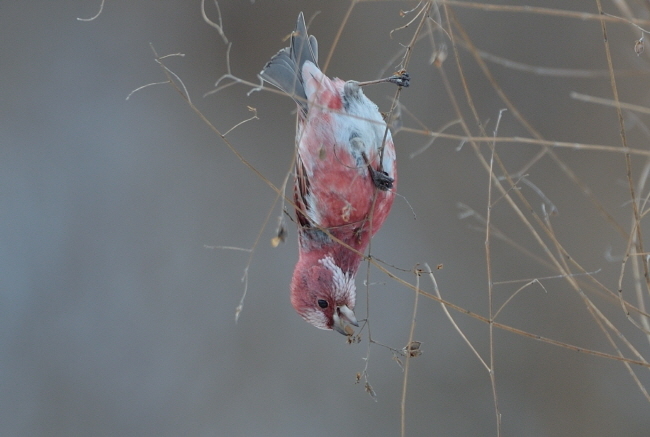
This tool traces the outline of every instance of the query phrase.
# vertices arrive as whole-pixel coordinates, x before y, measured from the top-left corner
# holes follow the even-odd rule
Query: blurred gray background
[[[292,159],[294,131],[293,103],[287,98],[237,85],[203,99],[226,69],[226,45],[201,18],[199,0],[108,2],[95,22],[78,22],[97,13],[100,1],[0,1],[0,392],[0,436],[264,436],[399,435],[402,371],[389,350],[374,343],[369,349],[368,378],[378,397],[375,403],[354,376],[366,366],[367,330],[360,344],[348,345],[340,334],[313,329],[296,315],[289,302],[288,286],[297,254],[295,230],[290,222],[288,242],[275,249],[270,244],[280,210],[277,204],[250,265],[247,301],[237,325],[234,318],[249,253],[204,248],[217,245],[251,248],[276,195],[245,167],[167,84],[146,88],[124,100],[134,88],[165,79],[148,44],[152,42],[159,54],[185,53],[165,63],[182,78],[195,104],[223,133],[250,115],[246,105],[256,107],[259,118],[230,132],[228,139],[268,179],[280,186]],[[478,222],[459,219],[458,201],[485,215],[488,178],[468,143],[458,151],[459,141],[439,140],[414,160],[408,156],[429,142],[423,135],[400,133],[395,137],[399,156],[399,192],[412,205],[398,198],[389,219],[372,244],[372,255],[406,270],[418,263],[444,264],[435,274],[444,298],[487,316],[487,288],[484,235]],[[495,331],[495,369],[504,436],[648,436],[650,406],[621,363],[560,348],[502,331]],[[415,338],[423,342],[423,355],[411,361],[407,401],[407,434],[451,436],[497,435],[490,377],[433,301],[420,298]],[[594,21],[457,8],[457,16],[480,49],[530,66],[606,70],[600,23]],[[488,64],[507,94],[546,139],[619,146],[618,127],[614,110],[569,99],[571,91],[611,98],[608,77],[592,79],[542,76]],[[220,3],[225,33],[232,42],[230,61],[233,74],[252,82],[266,61],[283,46],[300,10],[309,18],[318,11],[311,27],[324,61],[350,2],[274,2],[224,1]],[[529,177],[560,210],[553,227],[572,256],[614,291],[621,263],[606,260],[605,253],[622,256],[627,243],[555,164],[547,157],[528,170]],[[356,5],[333,55],[328,74],[346,79],[374,80],[412,35],[416,25],[389,35],[391,30],[407,23],[399,14],[417,3],[371,2]],[[562,280],[550,280],[522,291],[499,316],[499,321],[542,336],[614,354],[576,293]],[[591,189],[617,221],[629,230],[630,210],[623,155],[557,149],[558,155]],[[416,46],[410,66],[412,86],[402,92],[402,104],[432,131],[456,118],[425,40]],[[397,349],[407,344],[414,293],[371,268],[370,313],[373,339]],[[615,68],[640,73],[620,77],[621,100],[648,106],[648,54],[637,58],[631,47],[640,34],[626,25],[609,25]],[[495,282],[558,274],[495,239],[492,257]],[[466,51],[460,52],[480,116],[491,133],[502,103]],[[541,255],[541,251],[503,200],[493,208],[493,222],[523,246]],[[648,342],[623,316],[617,302],[600,294],[589,294],[647,358]],[[515,172],[540,150],[537,146],[509,144],[497,148],[509,169]],[[456,321],[487,360],[489,350],[486,325],[456,313]],[[597,13],[594,1],[527,1],[527,4]],[[380,84],[366,93],[386,112],[395,88]],[[501,136],[530,136],[507,112],[498,131]],[[458,99],[465,103],[452,53],[444,65]],[[632,147],[647,148],[648,138],[638,122],[628,132]],[[366,316],[365,267],[358,276],[358,315]],[[499,305],[524,283],[495,286],[495,299]],[[521,185],[539,215],[543,200]],[[629,1],[638,18],[648,18],[648,7]],[[643,384],[650,386],[647,369],[635,367]],[[404,126],[423,128],[405,112]],[[412,274],[396,271],[399,276],[413,283]],[[216,20],[214,4],[207,2],[209,15]],[[646,161],[634,159],[636,175]],[[609,12],[622,13],[605,0]],[[425,276],[421,287],[433,291]]]

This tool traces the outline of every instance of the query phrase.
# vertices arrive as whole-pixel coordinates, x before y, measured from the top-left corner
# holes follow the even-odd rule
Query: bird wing
[[[296,208],[296,217],[301,228],[308,228],[312,226],[308,218],[308,211],[307,213],[308,206],[307,197],[310,191],[310,186],[305,167],[299,154],[296,158],[296,169],[295,167],[296,174],[294,188],[294,200]]]

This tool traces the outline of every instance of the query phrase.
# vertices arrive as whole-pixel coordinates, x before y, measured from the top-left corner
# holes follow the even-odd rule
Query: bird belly
[[[373,234],[383,223],[393,202],[394,195],[393,191],[381,191],[376,189],[370,176],[367,165],[346,145],[324,142],[300,147],[301,159],[307,169],[310,188],[306,199],[308,216],[313,223],[320,227],[329,228],[351,225],[361,228],[367,227],[372,219]],[[379,162],[377,157],[370,157],[371,161]]]

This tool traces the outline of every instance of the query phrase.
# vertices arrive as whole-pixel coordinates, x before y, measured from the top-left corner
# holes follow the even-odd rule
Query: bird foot
[[[375,186],[382,191],[386,191],[392,188],[393,186],[394,179],[389,176],[385,171],[376,170],[369,165],[368,167],[369,169],[371,178]]]
[[[410,83],[410,74],[405,70],[400,70],[388,78],[387,77],[387,82],[389,82],[404,88],[409,87]]]
[[[346,84],[346,87],[350,84],[349,86],[361,87],[374,84],[383,83],[392,83],[399,86],[404,88],[409,87],[410,83],[410,74],[405,70],[401,70],[386,78],[376,80],[361,82],[348,81]]]
[[[365,152],[362,152],[362,157],[365,162],[367,166],[372,180],[375,187],[383,191],[386,191],[392,188],[393,186],[394,179],[389,176],[388,177],[388,173],[382,170],[377,170],[373,168]]]

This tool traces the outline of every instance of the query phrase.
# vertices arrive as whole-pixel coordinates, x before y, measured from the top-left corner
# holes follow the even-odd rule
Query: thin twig
[[[101,14],[102,13],[105,1],[106,0],[101,0],[101,2],[99,10],[96,15],[90,18],[85,19],[83,18],[77,18],[78,21],[83,21],[85,22],[92,21],[98,18]]]
[[[429,265],[426,262],[424,265],[429,272],[429,276],[433,284],[436,300],[441,303],[442,309],[454,328],[458,333],[488,372],[490,372],[490,368],[476,349],[462,331],[455,321],[448,310],[447,302],[442,299],[440,293],[437,283]],[[418,292],[430,298],[434,297],[432,295],[420,291]],[[478,317],[489,324],[489,319],[480,316]],[[463,310],[460,312],[464,312],[467,310]]]
[[[201,13],[204,20],[207,24],[216,29],[219,34],[222,38],[225,44],[230,44],[223,30],[222,16],[221,13],[218,1],[216,0],[214,2],[217,10],[219,23],[218,24],[209,19],[205,11],[205,0],[201,0]]]
[[[410,361],[411,355],[410,350],[408,350],[413,342],[413,337],[415,328],[417,311],[418,310],[419,290],[419,281],[420,275],[416,267],[415,272],[415,276],[416,282],[415,287],[416,289],[414,298],[413,311],[409,335],[409,339],[407,345],[407,351],[404,364],[404,370],[402,394],[401,405],[401,436],[405,437],[406,413],[406,396]]]

